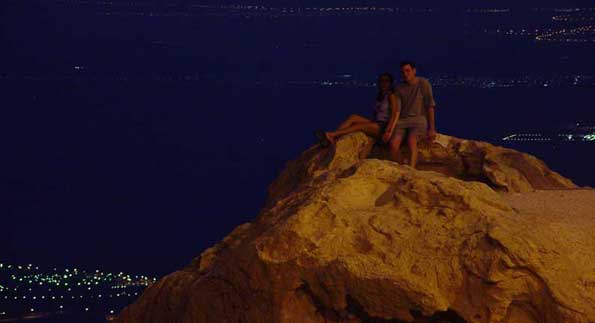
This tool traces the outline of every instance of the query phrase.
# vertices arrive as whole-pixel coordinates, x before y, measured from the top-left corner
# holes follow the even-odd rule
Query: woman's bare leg
[[[344,129],[358,123],[367,123],[372,122],[371,120],[356,114],[352,114],[344,121],[341,124],[337,129],[338,130]]]
[[[372,123],[377,126],[376,123],[364,117],[360,116],[356,114],[352,114],[344,121],[340,125],[337,130],[333,131],[325,132],[325,135],[330,142],[334,143],[336,138],[342,135],[353,132],[363,130],[360,128],[354,128],[357,130],[352,130],[352,126],[353,127],[357,125],[368,124]],[[343,131],[347,129],[347,132]],[[379,133],[379,127],[378,130]]]
[[[355,123],[350,126],[331,132],[327,132],[327,136],[330,141],[334,143],[334,140],[338,137],[354,132],[361,131],[371,136],[378,136],[380,132],[380,128],[378,124],[374,122],[369,121],[366,123]]]

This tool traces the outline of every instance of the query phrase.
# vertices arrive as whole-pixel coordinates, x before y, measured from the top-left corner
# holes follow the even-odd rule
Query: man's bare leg
[[[398,134],[391,140],[389,146],[390,146],[390,150],[391,158],[393,161],[398,162],[400,157],[400,147],[403,139],[403,135],[402,134]]]
[[[416,168],[417,163],[418,159],[417,137],[415,134],[410,132],[408,135],[408,145],[411,153],[410,164],[411,167]]]
[[[374,122],[369,121],[366,123],[355,123],[352,125],[345,128],[341,129],[331,132],[327,132],[327,137],[333,144],[336,138],[347,134],[359,131],[363,131],[365,133],[370,136],[379,136],[380,128],[378,124]]]

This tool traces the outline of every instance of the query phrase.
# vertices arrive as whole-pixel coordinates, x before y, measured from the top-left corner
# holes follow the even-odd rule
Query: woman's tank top
[[[375,121],[388,122],[390,118],[390,112],[389,95],[390,94],[386,93],[381,101],[375,101],[375,105],[374,107],[373,114]]]

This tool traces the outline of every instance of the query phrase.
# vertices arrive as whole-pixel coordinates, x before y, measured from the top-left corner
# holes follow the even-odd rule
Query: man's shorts
[[[395,128],[393,135],[393,137],[398,136],[404,136],[407,134],[410,136],[414,136],[418,139],[421,139],[427,136],[427,121],[425,117],[419,118],[421,117],[414,117],[410,118],[405,118],[399,119]]]

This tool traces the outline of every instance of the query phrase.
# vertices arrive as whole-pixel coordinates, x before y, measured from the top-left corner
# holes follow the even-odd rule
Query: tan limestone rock
[[[217,245],[206,250],[186,267],[163,278],[146,290],[138,300],[120,313],[117,322],[271,322],[365,322],[592,323],[595,319],[595,190],[560,190],[574,185],[531,156],[491,145],[443,136],[425,154],[425,163],[435,156],[434,165],[441,172],[417,170],[386,160],[365,158],[380,152],[366,136],[355,134],[341,139],[336,146],[326,150],[313,147],[291,162],[269,189],[269,197],[263,210],[253,222],[239,226]],[[487,179],[486,183],[464,180],[469,176]],[[557,188],[550,191],[535,191],[536,188]],[[456,177],[448,176],[457,170],[463,170]]]

